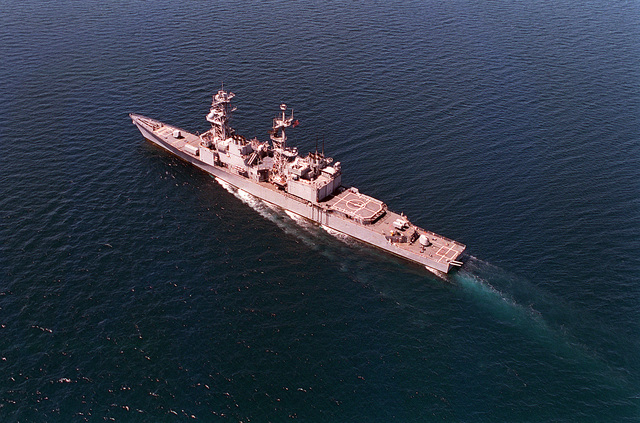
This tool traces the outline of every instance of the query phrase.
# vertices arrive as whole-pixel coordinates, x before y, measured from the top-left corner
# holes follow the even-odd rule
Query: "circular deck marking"
[[[331,209],[339,211],[351,218],[361,222],[369,223],[384,211],[384,204],[378,200],[372,198],[365,195],[353,192],[345,192],[340,194],[336,202],[330,206]]]
[[[347,207],[348,207],[351,209],[355,210],[363,208],[365,204],[366,203],[361,200],[357,199],[351,199],[346,202]]]

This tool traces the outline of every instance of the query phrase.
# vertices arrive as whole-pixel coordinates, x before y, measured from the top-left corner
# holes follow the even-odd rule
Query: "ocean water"
[[[108,2],[63,0],[36,2],[0,1],[0,385],[0,422],[146,421],[317,422],[373,421],[380,422],[640,422],[640,3],[620,0],[309,2]],[[425,270],[292,217],[217,181],[144,141],[126,114],[135,111],[194,131],[204,131],[211,96],[221,85],[237,94],[233,126],[242,134],[264,138],[281,101],[293,108],[302,125],[290,132],[290,141],[304,152],[323,139],[326,153],[343,162],[344,181],[406,213],[417,224],[467,244],[464,267],[442,279]]]

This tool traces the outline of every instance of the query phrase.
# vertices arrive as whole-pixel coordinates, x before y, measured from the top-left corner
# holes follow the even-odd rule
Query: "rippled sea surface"
[[[635,422],[640,420],[640,9],[638,1],[499,1],[275,2],[68,1],[18,2],[0,1],[0,408],[0,422],[183,421],[432,422]],[[326,153],[343,162],[344,182],[382,200],[415,223],[468,245],[464,267],[442,280],[423,269],[301,221],[227,186],[145,141],[126,115],[134,111],[195,131],[204,132],[211,96],[221,85],[237,94],[233,125],[242,134],[264,138],[281,101],[293,108],[301,124],[289,137],[304,153],[323,140]]]

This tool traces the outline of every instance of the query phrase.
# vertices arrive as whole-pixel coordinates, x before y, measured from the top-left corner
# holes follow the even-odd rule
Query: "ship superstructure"
[[[405,215],[391,212],[383,202],[361,193],[355,188],[342,186],[342,175],[341,164],[317,151],[301,156],[296,148],[287,145],[287,128],[298,126],[298,121],[294,119],[293,110],[287,116],[287,106],[282,103],[269,131],[270,141],[260,141],[256,138],[249,139],[237,134],[230,124],[231,114],[235,109],[231,105],[234,94],[221,89],[213,97],[211,108],[206,118],[211,124],[211,128],[199,136],[170,125],[136,114],[129,115],[144,137],[174,154],[232,185],[268,202],[322,225],[432,269],[446,273],[453,267],[463,265],[457,259],[465,249],[464,245],[413,225]]]

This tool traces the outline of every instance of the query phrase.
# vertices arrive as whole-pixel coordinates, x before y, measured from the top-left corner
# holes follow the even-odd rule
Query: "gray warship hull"
[[[338,194],[330,196],[327,200],[316,202],[307,200],[291,194],[270,182],[251,180],[234,169],[204,162],[198,154],[201,141],[201,137],[178,128],[138,114],[130,114],[131,119],[145,138],[171,153],[223,181],[256,197],[325,227],[336,231],[410,261],[425,266],[430,270],[447,273],[454,267],[462,265],[457,259],[465,249],[464,245],[426,230],[413,226],[402,228],[407,234],[411,229],[428,239],[427,245],[411,242],[398,230],[394,231],[398,221],[406,218],[402,215],[386,210],[380,216],[376,216],[378,206],[375,199],[363,195],[353,188],[340,187]],[[366,217],[373,217],[372,222],[366,223]],[[397,236],[388,236],[396,232]]]

